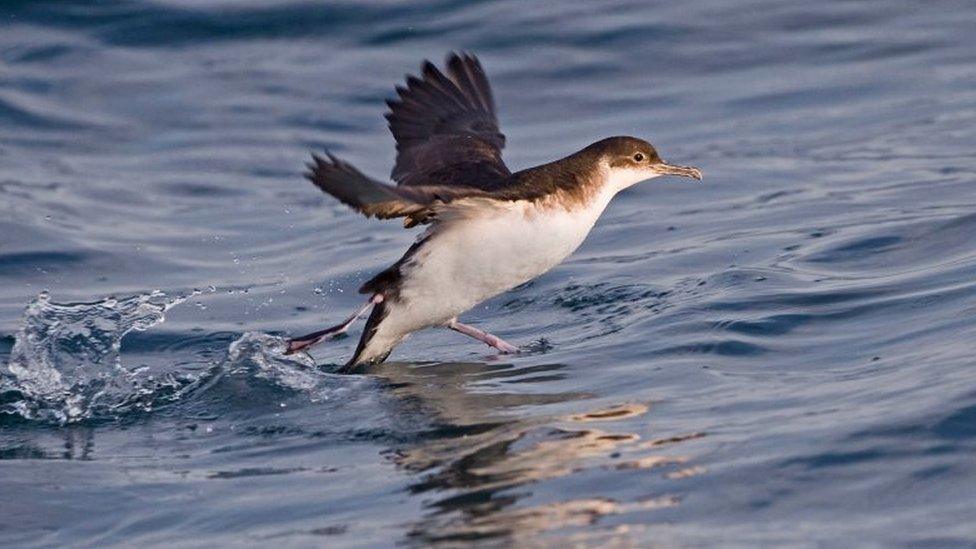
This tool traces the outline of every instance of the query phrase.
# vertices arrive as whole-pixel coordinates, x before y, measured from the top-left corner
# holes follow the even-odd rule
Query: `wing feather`
[[[337,199],[344,204],[368,217],[374,217],[382,219],[405,217],[405,226],[409,227],[430,221],[434,213],[433,206],[455,200],[462,197],[482,195],[486,193],[476,188],[461,186],[421,185],[408,187],[387,185],[365,175],[353,166],[326,151],[325,157],[313,154],[313,161],[307,164],[308,170],[304,175],[318,188]]]
[[[500,155],[506,139],[499,130],[491,88],[479,61],[472,55],[455,53],[448,56],[446,75],[428,60],[422,65],[421,78],[408,75],[405,86],[396,86],[398,99],[387,101],[390,111],[386,115],[390,129],[396,139],[398,155],[391,177],[401,186],[426,185],[462,185],[490,191],[503,187],[511,174]]]
[[[392,176],[397,185],[389,185],[368,177],[350,164],[327,152],[324,156],[314,155],[305,177],[323,191],[364,215],[383,219],[403,217],[407,227],[430,222],[437,214],[438,206],[466,197],[485,196],[511,188],[516,182],[500,156],[506,138],[499,130],[491,88],[480,62],[472,54],[452,53],[446,58],[446,74],[428,60],[421,66],[421,77],[407,76],[405,86],[396,86],[397,98],[386,102],[390,110],[385,116],[397,143],[397,157]]]

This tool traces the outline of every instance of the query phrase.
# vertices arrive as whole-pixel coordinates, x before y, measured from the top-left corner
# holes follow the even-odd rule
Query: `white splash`
[[[132,330],[143,331],[164,321],[164,313],[172,307],[185,301],[187,297],[169,298],[159,290],[122,299],[110,297],[96,302],[60,304],[52,302],[46,292],[39,294],[26,308],[22,327],[17,333],[6,371],[0,371],[0,393],[13,394],[19,397],[3,403],[0,411],[16,414],[26,418],[66,423],[89,418],[97,409],[110,410],[132,402],[134,396],[146,393],[136,373],[123,367],[119,353],[122,338]]]

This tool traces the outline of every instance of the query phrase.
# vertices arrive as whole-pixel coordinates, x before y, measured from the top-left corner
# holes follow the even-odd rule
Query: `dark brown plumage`
[[[405,226],[410,227],[426,221],[430,213],[429,208],[437,202],[449,202],[460,197],[486,194],[479,189],[464,186],[434,185],[394,186],[384,184],[367,176],[351,165],[339,159],[330,153],[326,153],[326,158],[313,154],[313,162],[306,164],[309,170],[304,176],[323,191],[368,217],[376,217],[382,219],[405,217]]]
[[[391,177],[400,185],[461,185],[489,191],[503,186],[510,173],[501,158],[501,151],[505,144],[505,136],[499,131],[491,89],[480,62],[474,56],[454,53],[446,58],[447,76],[427,60],[422,67],[423,79],[408,75],[406,87],[397,86],[398,99],[386,101],[391,111],[385,115],[397,144],[397,158]]]
[[[570,208],[586,201],[602,185],[602,179],[593,173],[593,166],[597,165],[600,158],[607,157],[614,159],[609,163],[613,166],[622,166],[626,164],[633,164],[632,155],[636,152],[641,152],[649,162],[661,162],[656,150],[647,141],[627,136],[616,136],[600,140],[573,154],[552,162],[517,172],[511,176],[510,181],[490,197],[501,200],[525,200],[536,201],[546,199],[555,199]]]
[[[408,75],[406,87],[396,87],[399,99],[387,101],[391,111],[385,115],[395,139],[398,153],[392,177],[399,184],[395,187],[374,180],[328,152],[325,158],[313,154],[306,177],[322,190],[368,217],[387,218],[406,217],[405,226],[410,227],[430,220],[430,207],[438,202],[449,202],[461,197],[483,195],[503,188],[511,182],[511,173],[500,157],[505,138],[498,128],[491,90],[481,65],[474,56],[454,53],[448,56],[446,76],[429,61],[423,64],[423,79]]]
[[[368,177],[351,165],[326,152],[326,158],[314,154],[305,176],[322,190],[366,216],[384,219],[403,217],[406,228],[429,222],[435,214],[435,205],[470,196],[488,196],[501,200],[537,200],[558,193],[567,204],[584,199],[592,192],[587,167],[602,154],[620,149],[624,155],[638,147],[650,147],[649,154],[658,155],[645,141],[627,137],[615,137],[602,140],[566,158],[512,174],[500,156],[506,139],[499,130],[490,86],[479,61],[472,55],[454,53],[447,56],[447,76],[427,60],[422,67],[423,79],[408,75],[406,87],[396,87],[399,99],[386,101],[391,110],[386,114],[398,153],[392,176],[398,186],[388,185]]]

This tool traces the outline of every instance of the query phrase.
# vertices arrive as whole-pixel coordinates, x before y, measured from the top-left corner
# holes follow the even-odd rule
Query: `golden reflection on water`
[[[491,515],[475,516],[459,525],[448,525],[439,531],[436,540],[452,540],[473,539],[506,536],[518,540],[520,546],[526,546],[530,540],[524,539],[527,534],[536,534],[557,528],[591,526],[604,516],[657,509],[674,506],[679,502],[675,496],[664,496],[630,503],[622,503],[606,498],[578,499],[529,507],[504,510]]]
[[[603,516],[643,512],[678,505],[679,497],[666,491],[675,481],[704,473],[706,469],[693,463],[691,456],[674,453],[677,444],[705,436],[697,433],[647,440],[623,427],[647,425],[640,420],[652,409],[647,403],[631,403],[545,416],[545,409],[585,408],[592,395],[584,393],[541,393],[536,378],[559,379],[565,366],[557,364],[518,368],[508,365],[468,364],[420,365],[387,364],[369,372],[390,382],[390,391],[406,406],[417,407],[439,426],[414,443],[391,449],[387,455],[398,467],[417,475],[410,493],[430,493],[428,517],[412,526],[411,538],[418,542],[457,542],[494,538],[523,543],[556,529],[593,525]],[[619,501],[592,493],[593,487],[559,491],[554,499],[552,486],[538,492],[550,500],[539,503],[533,486],[595,472],[616,475],[639,475],[625,480],[649,491],[631,501]],[[620,532],[631,536],[635,531],[617,526],[604,532],[612,539]]]
[[[649,406],[641,404],[625,404],[575,415],[571,419],[575,421],[585,422],[598,421],[603,421],[619,419],[642,415],[648,412]]]

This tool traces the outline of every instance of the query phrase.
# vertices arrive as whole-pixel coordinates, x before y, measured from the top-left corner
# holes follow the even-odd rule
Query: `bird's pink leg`
[[[297,352],[306,350],[322,341],[339,335],[347,331],[350,326],[357,320],[363,316],[371,307],[382,302],[384,298],[381,294],[375,294],[372,298],[351,316],[341,324],[299,337],[290,339],[286,350],[284,354],[288,355]]]
[[[503,353],[518,353],[519,349],[500,338],[492,334],[483,331],[477,328],[458,322],[455,318],[446,325],[451,329],[480,341],[488,345],[497,349]]]

